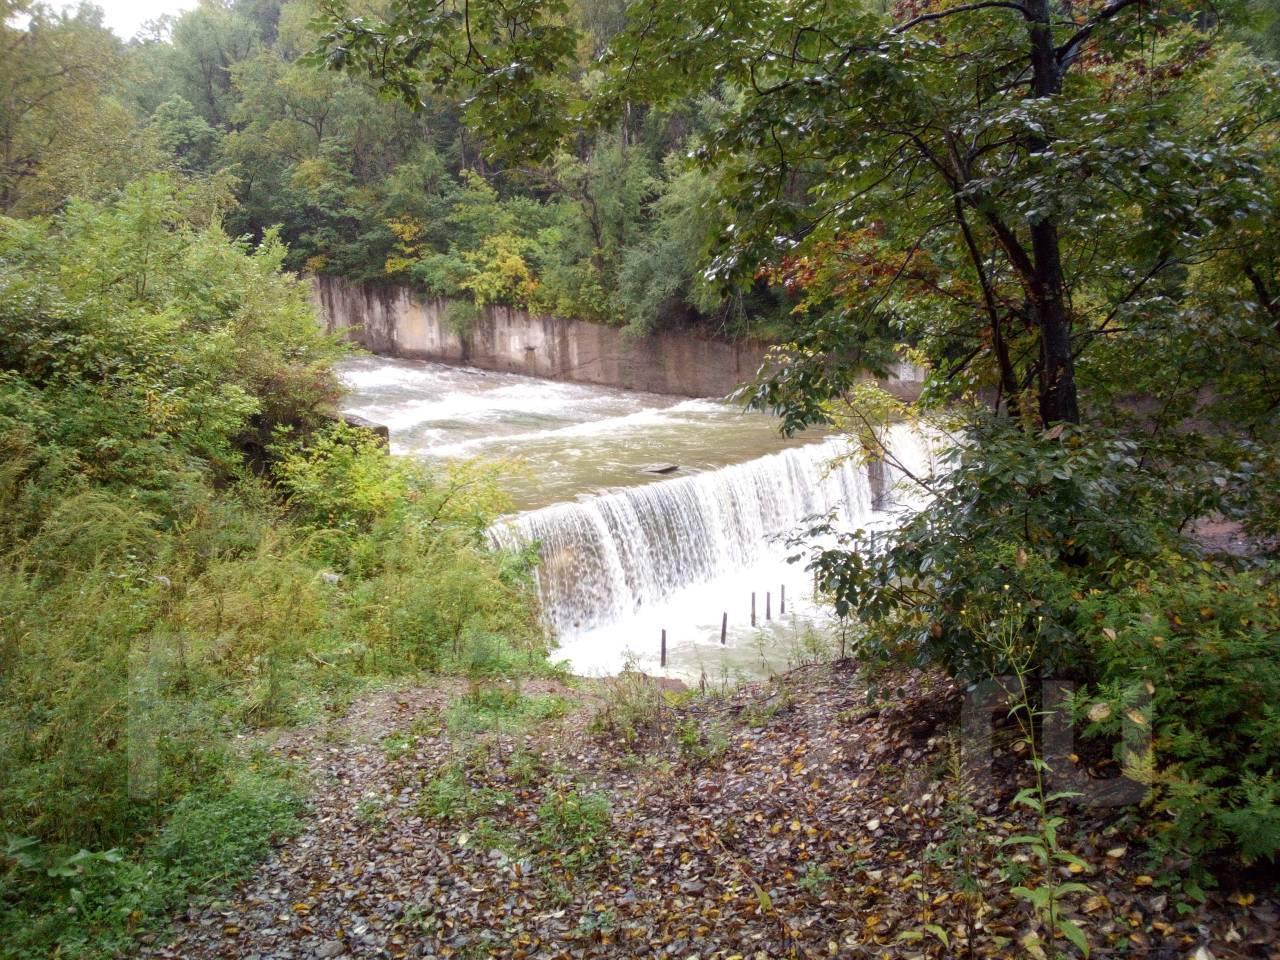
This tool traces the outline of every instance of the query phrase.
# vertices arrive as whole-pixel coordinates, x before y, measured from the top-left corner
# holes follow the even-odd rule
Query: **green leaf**
[[[1045,803],[1051,803],[1060,800],[1080,797],[1084,795],[1081,791],[1060,791],[1052,793],[1045,797]]]
[[[773,905],[770,895],[756,882],[752,880],[752,886],[757,897],[761,912],[768,913],[773,911]]]
[[[1021,790],[1016,794],[1011,802],[1014,805],[1024,806],[1037,811],[1041,809],[1041,802],[1035,789],[1029,787]]]
[[[1068,894],[1077,893],[1090,893],[1090,888],[1082,883],[1074,882],[1069,882],[1054,886],[1055,895],[1059,898]]]
[[[1087,937],[1083,930],[1073,921],[1063,919],[1058,921],[1057,928],[1059,933],[1077,947],[1086,958],[1090,955],[1090,949]]]
[[[1039,910],[1049,906],[1051,895],[1048,887],[1030,888],[1019,886],[1011,889],[1013,894],[1027,901]]]
[[[1008,837],[1001,841],[1002,846],[1019,844],[1032,846],[1038,848],[1043,846],[1043,838],[1039,835],[1021,834]]]

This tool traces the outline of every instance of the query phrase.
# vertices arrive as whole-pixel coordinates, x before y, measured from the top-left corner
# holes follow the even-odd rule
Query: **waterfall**
[[[867,471],[850,439],[831,439],[719,469],[608,493],[521,514],[495,525],[490,535],[498,547],[513,548],[539,541],[543,560],[536,574],[545,615],[556,636],[579,634],[625,618],[683,588],[752,566],[766,553],[781,550],[770,538],[791,532],[807,518],[836,511],[843,523],[855,525],[872,514],[872,493]]]

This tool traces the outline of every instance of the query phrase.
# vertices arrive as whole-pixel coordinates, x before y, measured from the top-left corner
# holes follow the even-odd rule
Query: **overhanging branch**
[[[901,34],[922,23],[939,20],[953,15],[982,9],[995,8],[1003,8],[1017,11],[1026,19],[1030,20],[1030,15],[1027,9],[1020,4],[1011,0],[982,0],[982,2],[969,3],[917,16],[891,29],[891,33],[896,35]]]
[[[1056,50],[1060,71],[1064,74],[1078,56],[1080,47],[1088,40],[1099,26],[1112,19],[1127,8],[1140,4],[1144,0],[1111,0],[1099,13],[1078,29],[1076,33]]]

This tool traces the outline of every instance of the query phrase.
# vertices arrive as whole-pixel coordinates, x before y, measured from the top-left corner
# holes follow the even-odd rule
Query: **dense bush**
[[[868,663],[892,661],[942,667],[969,680],[1015,673],[1083,680],[1077,708],[1089,734],[1115,739],[1129,775],[1149,785],[1152,845],[1174,869],[1205,870],[1213,856],[1234,856],[1246,862],[1280,855],[1280,708],[1280,600],[1276,567],[1256,558],[1244,567],[1220,557],[1207,559],[1183,522],[1209,510],[1230,484],[1205,481],[1211,464],[1160,459],[1169,449],[1098,431],[1061,427],[1046,434],[983,420],[971,425],[941,457],[940,470],[924,479],[931,497],[923,509],[893,529],[842,534],[812,554],[813,569],[842,614],[862,619],[857,652]],[[1120,739],[1124,723],[1150,725],[1151,752],[1133,757]]]
[[[438,475],[387,454],[372,436],[343,426],[321,427],[324,405],[337,395],[330,366],[341,350],[321,334],[302,283],[280,272],[284,249],[270,235],[254,248],[224,236],[206,194],[158,178],[139,182],[110,204],[73,203],[55,222],[0,222],[0,817],[0,956],[92,954],[122,944],[132,931],[188,893],[248,867],[291,820],[296,800],[289,772],[231,746],[240,734],[338,709],[368,677],[463,661],[472,643],[509,645],[505,663],[536,669],[542,649],[524,558],[496,557],[484,546],[483,529],[502,504],[493,476],[469,464]]]
[[[1048,435],[1005,421],[980,418],[941,445],[934,475],[917,478],[927,484],[928,506],[891,529],[841,533],[836,542],[815,551],[811,560],[821,588],[833,598],[839,615],[859,617],[867,626],[861,653],[873,659],[900,658],[921,665],[940,664],[963,677],[978,678],[1001,673],[1008,669],[996,650],[978,641],[986,623],[983,615],[1016,603],[1024,610],[1023,635],[1036,646],[1035,669],[1081,670],[1088,659],[1077,631],[1079,593],[1110,584],[1127,561],[1150,557],[1181,538],[1171,517],[1178,495],[1144,464],[1133,441],[1079,428],[1057,428]]]
[[[1150,755],[1122,756],[1127,774],[1151,786],[1149,803],[1156,816],[1152,831],[1157,850],[1174,856],[1181,869],[1203,868],[1205,855],[1232,848],[1247,862],[1280,855],[1280,656],[1280,571],[1273,567],[1233,571],[1205,562],[1165,556],[1159,564],[1130,571],[1123,588],[1091,592],[1080,600],[1081,624],[1100,675],[1097,685],[1077,698],[1088,733],[1118,738],[1124,723],[1150,724],[1153,745]]]

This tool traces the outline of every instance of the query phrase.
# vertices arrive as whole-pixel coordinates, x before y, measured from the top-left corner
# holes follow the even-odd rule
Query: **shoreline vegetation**
[[[203,216],[202,195],[161,177],[135,183],[115,204],[74,203],[56,223],[4,220],[0,312],[6,330],[0,348],[0,516],[0,924],[5,957],[100,955],[128,946],[134,930],[178,907],[186,897],[248,871],[295,819],[304,794],[292,766],[244,747],[260,731],[342,712],[358,693],[401,676],[453,671],[520,675],[547,670],[528,572],[532,558],[491,553],[482,535],[504,504],[495,475],[466,465],[435,474],[386,452],[379,437],[323,416],[338,390],[329,365],[343,349],[321,334],[302,284],[280,270],[284,247],[271,240],[252,249]]]

